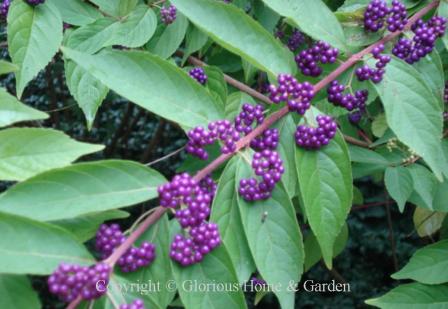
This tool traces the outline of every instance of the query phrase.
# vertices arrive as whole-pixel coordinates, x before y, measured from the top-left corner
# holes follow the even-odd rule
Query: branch
[[[267,104],[274,104],[268,97],[237,80],[223,73],[224,77],[224,80],[229,84],[243,92],[244,92],[256,99]],[[369,148],[369,143],[361,141],[349,136],[344,135],[346,142],[365,148]],[[206,66],[208,64],[192,56],[188,56],[188,62],[196,66]],[[184,53],[179,50],[176,54],[181,56]]]
[[[273,124],[289,113],[288,107],[285,106],[265,120],[261,125],[256,128],[249,134],[241,139],[237,144],[236,152],[228,154],[223,154],[197,173],[194,178],[197,180],[201,180],[241,149],[248,145],[250,141],[262,133]],[[128,238],[115,250],[111,256],[103,261],[113,267],[118,260],[132,245],[149,227],[160,219],[167,209],[159,206],[152,215],[148,216],[134,232],[130,234]],[[333,72],[314,86],[314,90],[316,93],[325,87],[331,82],[373,50],[378,45],[383,44],[392,40],[402,33],[398,31],[388,35],[381,40],[352,56]],[[405,30],[409,29],[415,22],[437,6],[440,1],[434,1],[425,7],[410,18]],[[72,309],[76,307],[75,301],[69,304],[68,308]]]

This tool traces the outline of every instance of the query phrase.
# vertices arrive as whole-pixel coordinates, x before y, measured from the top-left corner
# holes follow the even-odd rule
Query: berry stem
[[[237,142],[235,152],[227,154],[223,154],[216,159],[203,169],[198,172],[194,177],[198,181],[204,178],[227,160],[233,156],[233,154],[250,144],[252,140],[263,132],[280,119],[289,113],[288,107],[285,106],[265,120],[262,124],[257,127],[249,134]],[[103,261],[113,267],[118,260],[132,245],[149,227],[160,219],[167,209],[162,207],[157,207],[155,211],[142,222],[132,234],[115,250],[111,256]],[[388,42],[399,36],[402,31],[397,31],[388,35],[379,41],[359,52],[351,56],[348,60],[343,63],[334,71],[314,86],[315,93],[324,88],[344,72],[372,51],[376,47],[381,44]],[[409,29],[415,22],[440,4],[438,0],[432,2],[419,11],[411,18],[410,18],[403,31]],[[68,305],[67,309],[74,309],[80,303],[81,299],[77,299]],[[364,143],[355,139],[357,143]],[[257,92],[257,97],[262,94]],[[242,84],[245,88],[248,86]],[[261,101],[265,102],[266,98]],[[256,91],[252,89],[249,91]]]

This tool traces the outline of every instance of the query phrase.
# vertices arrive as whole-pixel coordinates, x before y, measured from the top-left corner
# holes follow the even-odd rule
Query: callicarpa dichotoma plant
[[[300,308],[314,305],[300,300],[307,293],[342,293],[345,298],[358,291],[337,270],[333,262],[346,246],[353,248],[347,222],[350,213],[384,205],[386,215],[377,217],[388,224],[393,268],[381,275],[391,281],[389,291],[375,287],[357,306],[369,305],[384,308],[448,308],[448,132],[445,128],[448,87],[444,76],[448,63],[448,0],[232,0],[3,0],[0,5],[2,29],[0,72],[3,76],[0,94],[0,308],[192,308],[244,308],[261,306]],[[393,231],[395,207],[404,216],[411,211],[415,231],[422,240],[412,256],[400,261]],[[145,151],[115,150],[124,141],[131,148],[142,134],[150,142]],[[309,279],[309,271],[321,264],[333,280]],[[128,108],[118,112],[121,123],[103,116],[116,111],[110,101],[120,102]],[[150,117],[159,121],[149,138],[142,129]],[[343,302],[322,301],[322,307],[351,307]],[[148,162],[157,147],[173,150]],[[179,165],[152,168],[176,156]],[[48,96],[36,100],[42,79]],[[81,126],[71,114],[72,108],[83,118]],[[173,149],[171,132],[179,132]],[[366,261],[353,259],[358,266]],[[48,101],[48,109],[38,108]]]

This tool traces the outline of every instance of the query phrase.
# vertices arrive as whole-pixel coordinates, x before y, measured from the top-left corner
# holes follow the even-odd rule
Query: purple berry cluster
[[[356,69],[355,72],[359,81],[365,81],[370,80],[376,84],[381,82],[385,73],[385,69],[387,65],[391,60],[391,57],[388,55],[384,55],[380,54],[384,51],[384,44],[377,45],[372,51],[373,56],[377,61],[375,65],[375,68],[371,68],[367,65],[365,65]]]
[[[408,21],[406,7],[403,3],[397,0],[393,0],[392,2],[392,6],[389,11],[390,15],[387,19],[387,25],[388,23],[387,29],[391,32],[399,31],[403,30]]]
[[[212,201],[216,193],[217,187],[217,185],[210,175],[208,175],[198,183],[202,191],[205,192],[210,195]]]
[[[269,86],[270,98],[273,102],[277,104],[281,102],[287,102],[290,111],[294,111],[301,115],[303,115],[310,107],[312,98],[314,97],[314,89],[313,85],[307,82],[299,83],[292,75],[286,74],[280,74],[278,77],[278,86],[272,85]]]
[[[327,90],[328,96],[328,101],[332,103],[336,106],[339,106],[351,111],[358,109],[363,112],[365,109],[366,102],[368,98],[368,90],[358,90],[353,94],[349,93],[345,94],[343,93],[346,87],[338,82],[339,81],[335,80],[330,83],[330,85]]]
[[[253,129],[253,124],[260,125],[264,120],[264,110],[263,106],[259,105],[252,105],[248,103],[243,104],[241,112],[236,116],[235,121],[235,127],[236,131],[241,133],[245,135],[249,134]]]
[[[390,11],[387,4],[384,0],[372,0],[367,7],[364,13],[364,25],[365,29],[375,32],[381,29],[384,25],[385,20],[388,15]]]
[[[315,45],[308,49],[301,51],[297,56],[296,54],[295,60],[299,68],[304,75],[309,76],[316,77],[320,75],[323,71],[319,64],[326,64],[335,62],[339,54],[339,50],[336,48],[332,48],[330,44],[322,41],[318,41]]]
[[[293,29],[292,33],[288,40],[287,44],[288,48],[292,51],[295,51],[299,46],[305,42],[305,38],[302,32],[301,32],[297,29]]]
[[[274,128],[273,128],[265,130],[260,136],[259,136],[252,140],[250,144],[250,147],[256,151],[270,150],[274,150],[277,149],[279,142],[280,138],[278,129]]]
[[[202,261],[205,255],[210,252],[221,244],[221,240],[217,224],[213,223],[205,223],[205,222],[200,225],[192,228],[189,231],[189,237],[185,237],[181,234],[176,235],[171,245],[170,256],[173,260],[177,262],[182,266],[188,266]]]
[[[144,302],[140,299],[136,299],[130,304],[123,304],[119,306],[119,309],[145,309]]]
[[[324,146],[329,144],[330,140],[335,136],[337,129],[337,125],[335,121],[329,116],[321,115],[316,116],[317,127],[312,127],[304,125],[298,125],[295,136],[296,143],[298,146],[308,150],[315,149],[319,149]]]
[[[202,261],[203,257],[221,243],[219,232],[217,225],[213,223],[207,223],[206,220],[210,213],[210,206],[216,190],[216,185],[209,175],[200,182],[199,182],[186,173],[174,176],[172,181],[159,187],[158,191],[161,206],[165,207],[176,208],[175,216],[183,229],[188,233],[187,237],[180,234],[176,235],[171,245],[170,255],[173,260],[178,262],[181,266],[187,266]]]
[[[173,5],[168,6],[170,7],[165,7],[165,6],[160,9],[160,13],[162,22],[166,25],[172,24],[175,20],[177,15],[177,10],[175,6]]]
[[[203,85],[206,83],[208,78],[206,74],[205,73],[204,69],[200,67],[198,67],[191,69],[189,72],[190,77],[191,77]]]
[[[155,253],[155,248],[154,244],[145,241],[138,247],[129,248],[120,258],[117,263],[123,272],[132,272],[142,267],[150,265],[154,260],[156,256]],[[118,224],[113,224],[109,226],[105,224],[102,224],[96,234],[96,250],[101,254],[101,258],[105,259],[110,256],[117,247],[123,243],[126,239]]]
[[[406,7],[401,1],[397,0],[392,0],[392,6],[389,8],[384,0],[372,0],[367,7],[364,13],[364,25],[365,29],[373,32],[377,32],[379,30],[384,26],[385,22],[387,22],[387,29],[392,32],[403,30],[408,21]]]
[[[217,139],[221,140],[224,144],[221,149],[221,153],[232,153],[236,148],[236,143],[240,138],[239,132],[233,127],[231,122],[227,120],[220,120],[209,123],[208,129],[201,127],[194,128],[187,133],[189,140],[186,146],[186,151],[202,160],[208,160],[208,152],[204,148],[205,146],[213,144]]]
[[[3,1],[0,5],[0,17],[5,18],[6,18],[9,10],[10,4],[11,3],[10,0],[3,0]]]
[[[281,179],[281,177],[284,172],[284,166],[279,154],[275,151],[266,149],[260,152],[256,152],[253,157],[252,166],[255,174],[261,178],[260,182],[255,178],[244,179],[240,180],[239,187],[239,194],[247,201],[251,201],[264,200],[270,198],[275,186]]]
[[[83,300],[90,300],[98,298],[105,294],[107,285],[109,281],[109,277],[111,270],[110,266],[104,263],[101,263],[90,266],[71,265],[62,263],[59,266],[47,280],[50,292],[59,296],[63,301],[70,302],[74,300],[80,296]]]
[[[404,60],[410,64],[417,62],[422,58],[432,52],[435,46],[436,40],[444,35],[446,28],[447,19],[439,16],[434,16],[426,22],[419,20],[411,27],[414,34],[412,40],[405,38],[400,38],[393,48],[392,53],[399,58]]]
[[[46,1],[44,0],[26,0],[27,3],[32,6],[36,6],[40,4],[42,4]]]

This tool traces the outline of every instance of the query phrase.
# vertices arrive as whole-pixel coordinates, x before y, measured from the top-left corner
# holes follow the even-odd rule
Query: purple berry
[[[288,48],[292,51],[295,51],[299,46],[305,42],[305,38],[303,34],[298,29],[294,29],[291,35],[288,40],[287,44]]]
[[[199,67],[198,67],[190,70],[189,73],[190,77],[191,77],[203,85],[206,83],[208,78],[203,68]]]
[[[175,6],[173,5],[168,6],[170,7],[165,7],[165,6],[160,9],[161,18],[162,22],[166,25],[168,25],[174,22],[176,18],[177,10]]]
[[[384,26],[384,22],[390,11],[391,10],[387,7],[387,3],[383,0],[372,0],[367,7],[364,13],[364,25],[365,29],[373,32],[377,32],[379,30]]]
[[[177,208],[181,206],[185,206],[184,208],[176,209],[175,216],[183,228],[198,226],[205,220],[206,220],[210,213],[210,206],[213,197],[209,190],[201,188],[200,184],[189,175],[186,173],[175,176],[171,182],[163,185],[158,188],[160,203],[163,207]]]
[[[268,129],[264,131],[262,135],[252,140],[250,144],[251,148],[252,148],[257,151],[262,151],[266,149],[272,150],[276,150],[278,146],[280,137],[279,138],[279,133],[278,129],[272,128],[274,129]]]
[[[123,304],[119,306],[119,309],[145,309],[144,302],[140,299],[136,299],[130,304]]]
[[[46,1],[44,0],[26,0],[27,3],[32,6],[36,6],[40,4],[42,4]]]
[[[206,254],[210,252],[221,244],[221,239],[217,225],[213,223],[204,223],[199,226],[190,229],[188,238],[179,234],[174,237],[170,250],[170,257],[184,267],[201,262]]]
[[[323,71],[321,67],[319,67],[319,63],[325,64],[330,63],[335,63],[340,51],[336,48],[332,48],[328,43],[322,41],[318,41],[315,45],[308,49],[301,51],[297,56],[296,54],[295,60],[299,68],[304,75],[309,76],[316,77],[320,75]]]
[[[408,21],[407,17],[407,13],[405,5],[401,2],[397,0],[393,0],[392,2],[392,6],[390,9],[390,15],[387,19],[388,24],[387,28],[390,32],[401,31],[403,30]]]
[[[109,281],[109,277],[111,270],[110,266],[104,263],[100,263],[87,267],[88,266],[71,265],[62,263],[49,277],[47,281],[50,292],[59,296],[63,301],[70,302],[79,297],[85,300],[90,300],[98,298],[105,294],[107,289],[107,285]]]
[[[0,5],[0,17],[5,18],[6,18],[9,10],[10,4],[10,0],[4,0]]]
[[[242,133],[246,135],[250,133],[253,129],[253,124],[260,125],[264,120],[264,110],[263,106],[259,105],[252,105],[248,103],[244,103],[242,107],[242,111],[239,113],[235,119],[235,127],[236,131]]]
[[[155,245],[146,241],[138,247],[133,247],[127,250],[126,253],[121,256],[117,262],[123,272],[132,272],[137,270],[142,267],[150,265],[154,260],[156,256],[155,253]]]
[[[97,251],[101,253],[101,259],[105,259],[112,254],[116,247],[120,246],[126,239],[120,228],[119,224],[113,224],[109,226],[103,223],[98,230],[96,234],[96,238],[95,247]]]
[[[239,189],[239,193],[244,200],[251,201],[264,200],[269,198],[276,185],[281,179],[281,177],[284,172],[284,166],[279,154],[275,151],[267,150],[267,149],[260,152],[256,152],[253,157],[252,165],[255,175],[259,176],[260,181],[254,178],[244,179],[240,180]]]
[[[365,106],[368,96],[368,91],[364,90],[356,91],[354,95],[349,93],[344,95],[345,86],[341,84],[336,80],[335,80],[330,83],[330,85],[327,90],[328,96],[328,101],[332,103],[336,106],[340,106],[350,111],[357,109],[364,110]]]
[[[155,246],[148,242],[143,242],[140,247],[133,247],[127,250],[120,258],[117,263],[123,272],[128,272],[135,271],[140,268],[151,264],[155,258]],[[121,245],[126,239],[119,226],[120,225],[114,224],[110,225],[102,224],[96,234],[96,250],[101,254],[101,258],[105,259],[109,257],[117,247]]]
[[[422,58],[432,52],[435,46],[436,40],[444,35],[446,28],[447,19],[439,16],[434,16],[426,22],[419,20],[411,27],[414,34],[412,40],[402,38],[397,42],[392,51],[393,54],[411,64],[417,62]]]
[[[312,127],[304,125],[298,125],[295,136],[296,144],[300,147],[309,150],[316,150],[328,144],[335,135],[337,130],[337,125],[335,121],[329,116],[320,115],[316,117],[317,127]]]
[[[354,112],[353,112],[348,115],[348,118],[351,123],[356,124],[360,122],[362,117],[362,112],[358,110]]]
[[[212,200],[213,200],[214,197],[216,193],[217,188],[217,184],[216,183],[211,176],[212,175],[208,175],[198,183],[203,192],[205,192],[209,194]]]
[[[307,82],[300,83],[292,76],[288,74],[280,74],[278,77],[278,86],[272,85],[269,86],[270,98],[275,104],[282,102],[287,102],[290,111],[295,111],[299,114],[303,115],[310,106],[311,101],[314,96],[314,89],[313,85]]]

